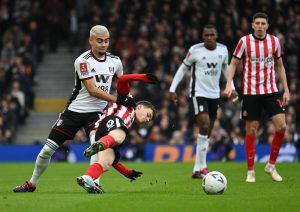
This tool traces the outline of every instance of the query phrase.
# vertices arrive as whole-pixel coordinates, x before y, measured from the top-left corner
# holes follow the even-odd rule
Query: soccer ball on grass
[[[205,193],[208,194],[223,194],[225,191],[227,187],[227,180],[225,176],[221,173],[217,171],[211,171],[213,172],[209,172],[203,179],[202,183],[202,187]]]

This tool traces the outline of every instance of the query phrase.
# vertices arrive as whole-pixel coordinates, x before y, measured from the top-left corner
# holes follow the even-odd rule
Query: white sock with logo
[[[34,170],[31,179],[29,180],[33,185],[37,185],[39,180],[39,179],[44,172],[47,168],[50,162],[51,158],[51,157],[58,148],[59,147],[54,141],[50,140],[48,140],[46,144],[45,144],[40,152],[37,157]]]
[[[208,144],[208,140],[209,140],[207,135],[204,135],[198,134],[197,139],[196,154],[196,158],[195,160],[193,172],[198,171],[203,168],[205,168],[207,167],[206,160],[207,150]]]

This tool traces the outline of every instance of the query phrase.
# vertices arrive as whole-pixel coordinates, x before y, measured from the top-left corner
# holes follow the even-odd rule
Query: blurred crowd
[[[27,0],[16,0],[12,1],[0,0],[0,36],[1,40],[0,75],[1,106],[0,125],[0,143],[9,142],[12,133],[17,127],[17,123],[25,122],[26,117],[32,106],[34,95],[32,88],[36,82],[38,64],[42,59],[45,50],[55,52],[60,41],[68,41],[70,51],[74,51],[75,47],[79,47],[80,52],[88,48],[87,40],[90,28],[94,25],[99,24],[106,25],[111,33],[110,52],[120,57],[123,63],[125,73],[136,73],[151,72],[160,78],[160,84],[156,87],[139,83],[133,84],[133,92],[137,100],[145,99],[151,101],[159,110],[159,117],[152,125],[130,131],[126,148],[128,159],[133,155],[142,155],[144,142],[160,144],[193,144],[198,131],[195,122],[192,108],[188,103],[188,93],[189,73],[177,89],[179,97],[178,105],[174,105],[170,100],[168,90],[175,74],[190,46],[197,43],[202,42],[201,35],[203,26],[209,23],[216,25],[219,37],[217,41],[226,44],[231,56],[240,37],[251,32],[251,20],[254,13],[260,11],[266,12],[269,16],[270,27],[268,32],[276,35],[281,39],[285,51],[283,59],[286,70],[291,96],[290,105],[286,108],[287,120],[287,134],[285,142],[299,147],[300,114],[300,76],[298,72],[300,68],[300,1],[296,0],[247,0],[243,1],[231,0],[164,0],[160,1],[150,0],[78,0],[74,1],[46,0],[41,1]],[[211,135],[211,149],[222,147],[229,150],[232,144],[244,144],[244,126],[240,118],[240,101],[233,102],[222,98],[217,120]],[[270,139],[274,132],[274,127],[266,117],[262,117],[262,124],[257,143],[270,143]],[[237,91],[241,92],[241,63],[234,80]],[[81,131],[75,140],[79,142],[86,139]]]

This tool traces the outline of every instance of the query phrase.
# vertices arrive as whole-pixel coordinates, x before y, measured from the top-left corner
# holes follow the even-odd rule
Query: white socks
[[[50,162],[51,158],[51,157],[58,148],[59,146],[53,141],[48,139],[47,143],[45,144],[37,157],[34,170],[31,179],[29,180],[33,185],[37,185],[40,177],[44,172],[47,168]]]
[[[95,135],[96,131],[94,130],[93,129],[90,133],[89,137],[90,139],[90,144],[93,145],[91,144],[95,143]],[[92,155],[90,159],[90,165],[94,164],[94,163],[98,162],[98,153],[93,155]],[[99,186],[100,184],[99,185],[100,181],[100,177],[94,180],[94,182],[96,182]]]
[[[196,153],[196,157],[193,172],[198,171],[203,168],[205,168],[207,167],[206,162],[207,149],[208,145],[208,140],[209,140],[207,135],[202,135],[198,134],[197,140]]]

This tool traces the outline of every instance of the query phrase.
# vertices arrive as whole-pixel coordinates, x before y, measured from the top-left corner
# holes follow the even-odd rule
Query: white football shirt
[[[112,82],[114,75],[119,76],[123,74],[123,67],[121,61],[117,56],[107,53],[105,59],[101,60],[97,59],[94,55],[91,50],[89,50],[80,55],[74,62],[75,72],[75,86],[68,104],[67,109],[76,112],[82,113],[103,111],[107,104],[107,101],[99,99],[90,95],[84,85],[82,81],[88,79],[93,78],[97,87],[102,90],[108,93],[110,92]]]
[[[216,48],[214,50],[210,50],[205,47],[203,42],[195,45],[191,46],[183,62],[187,66],[191,72],[190,87],[190,97],[203,97],[208,98],[215,99],[220,97],[220,87],[219,85],[221,73],[222,71],[226,78],[226,74],[228,63],[228,51],[226,46],[217,42]],[[174,77],[170,90],[170,92],[175,92],[176,88],[179,83]]]

